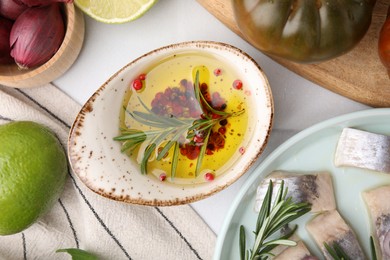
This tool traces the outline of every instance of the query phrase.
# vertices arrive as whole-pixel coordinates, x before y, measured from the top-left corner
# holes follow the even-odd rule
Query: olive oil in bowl
[[[198,52],[183,52],[168,57],[156,63],[141,73],[131,81],[123,99],[123,108],[120,113],[120,135],[114,139],[122,142],[122,151],[128,154],[130,158],[140,166],[142,173],[152,175],[162,181],[185,184],[200,183],[213,180],[231,167],[234,162],[245,152],[243,141],[248,129],[248,97],[251,93],[246,90],[242,80],[232,67],[220,57]]]

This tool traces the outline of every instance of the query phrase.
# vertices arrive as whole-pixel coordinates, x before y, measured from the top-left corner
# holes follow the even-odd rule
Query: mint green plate
[[[255,227],[257,216],[253,209],[256,189],[262,179],[274,170],[282,170],[303,172],[308,171],[327,171],[332,174],[337,206],[340,213],[355,231],[367,255],[370,255],[369,242],[371,231],[369,216],[365,205],[361,197],[361,192],[379,185],[390,184],[390,175],[349,167],[338,168],[334,166],[334,156],[337,142],[343,128],[350,127],[381,134],[390,135],[390,108],[384,108],[367,110],[353,113],[334,118],[315,125],[295,135],[280,146],[259,165],[244,184],[230,208],[218,237],[215,251],[214,258],[224,260],[232,259],[239,260],[239,225],[245,225],[248,248],[253,245],[254,237],[252,232]],[[323,257],[305,229],[305,223],[314,216],[308,215],[297,221],[298,227],[297,233],[316,256]]]

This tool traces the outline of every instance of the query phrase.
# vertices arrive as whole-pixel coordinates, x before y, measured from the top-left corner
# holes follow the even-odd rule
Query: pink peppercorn
[[[143,85],[140,79],[135,79],[132,84],[132,86],[136,91],[141,90]]]
[[[242,81],[237,79],[237,81],[236,79],[233,83],[233,88],[238,90],[242,89],[243,85]]]
[[[140,74],[138,78],[141,80],[145,80],[146,78],[146,74]]]
[[[166,174],[165,173],[161,173],[159,177],[160,181],[165,181],[166,179]]]
[[[206,181],[213,181],[215,177],[213,173],[209,172],[205,174],[204,177]]]

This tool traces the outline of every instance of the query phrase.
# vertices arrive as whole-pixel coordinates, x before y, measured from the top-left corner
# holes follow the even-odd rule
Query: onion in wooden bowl
[[[61,45],[57,52],[44,64],[34,68],[28,69],[20,69],[16,63],[5,65],[0,65],[0,84],[11,87],[23,88],[38,87],[53,81],[67,71],[76,59],[81,49],[84,38],[84,31],[85,29],[83,13],[75,7],[72,3],[62,5],[63,9],[65,28],[65,35]]]

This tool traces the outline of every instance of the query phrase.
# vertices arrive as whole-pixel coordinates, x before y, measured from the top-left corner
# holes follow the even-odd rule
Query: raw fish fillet
[[[297,245],[292,247],[287,248],[278,255],[277,255],[272,259],[277,260],[308,260],[308,259],[312,260],[317,259],[317,258],[313,256],[307,248],[303,241],[297,241]]]
[[[330,247],[336,242],[350,258],[356,260],[367,259],[360,245],[354,232],[343,219],[340,215],[337,210],[330,211],[320,214],[310,221],[306,226],[307,229],[314,239],[316,243],[323,253],[326,259],[333,259],[326,250],[323,243],[327,243]]]
[[[363,198],[365,202],[369,212],[372,223],[372,227],[373,229],[372,234],[376,243],[376,250],[378,259],[390,260],[390,186],[383,186],[378,188],[363,192]]]
[[[338,142],[335,157],[335,166],[349,166],[372,170],[385,173],[390,173],[390,136],[382,135],[350,128],[344,128]]]
[[[310,251],[307,248],[303,241],[295,234],[288,239],[297,242],[297,246],[282,246],[280,245],[275,248],[272,252],[275,256],[272,260],[304,260],[302,259],[309,260],[313,260],[317,259],[316,257],[311,255]]]
[[[272,180],[274,185],[273,192],[273,196],[275,196],[280,186],[282,180],[284,180],[285,185],[288,189],[287,197],[292,197],[293,202],[308,202],[312,204],[311,212],[316,213],[336,209],[336,205],[333,188],[332,179],[329,173],[325,172],[314,172],[302,174],[284,171],[274,171],[263,180],[258,187],[255,202],[255,211],[259,212],[264,198],[268,188],[270,179]]]

